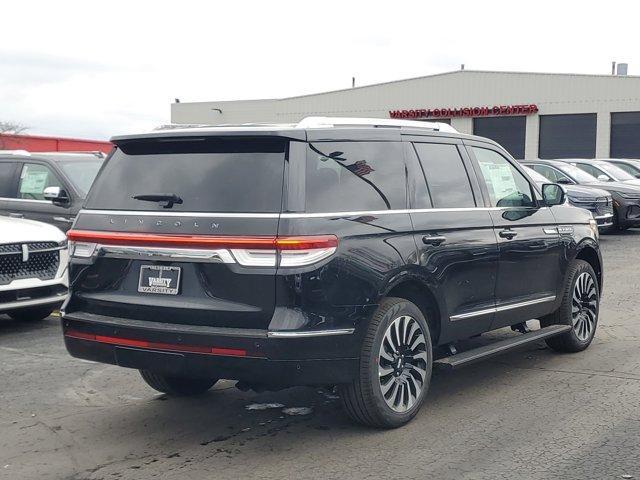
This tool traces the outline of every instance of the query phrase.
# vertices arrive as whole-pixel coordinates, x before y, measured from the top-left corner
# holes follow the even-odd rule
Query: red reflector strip
[[[247,237],[192,235],[153,234],[141,233],[71,230],[66,233],[69,240],[83,242],[89,242],[110,245],[155,246],[194,248],[235,248],[258,249],[275,249],[275,237],[263,237],[259,236]]]
[[[192,248],[208,248],[300,250],[337,247],[338,243],[337,237],[333,235],[297,236],[288,237],[246,236],[237,237],[233,236],[183,235],[120,232],[111,232],[76,230],[69,230],[67,234],[68,239],[72,241],[96,243],[110,245],[157,246]]]
[[[165,343],[108,336],[91,334],[70,330],[65,333],[67,337],[113,345],[143,348],[158,350],[172,351],[213,355],[246,357],[247,355],[247,350],[204,346],[197,346]]]

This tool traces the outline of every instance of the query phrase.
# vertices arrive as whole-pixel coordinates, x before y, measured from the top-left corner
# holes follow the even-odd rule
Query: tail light
[[[178,250],[191,249],[207,249],[226,250],[232,254],[227,257],[243,266],[282,267],[296,267],[310,265],[329,257],[337,250],[338,240],[335,235],[323,235],[287,237],[247,236],[239,237],[227,236],[181,235],[71,230],[66,233],[70,242],[70,255],[77,258],[91,258],[98,252],[100,245],[112,245],[136,247],[174,249]]]

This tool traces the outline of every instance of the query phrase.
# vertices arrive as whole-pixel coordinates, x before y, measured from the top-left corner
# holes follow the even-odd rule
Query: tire
[[[147,370],[140,370],[140,374],[147,384],[156,390],[160,392],[175,396],[194,396],[203,394],[209,390],[216,383],[218,379],[209,379],[169,376],[157,373]]]
[[[590,264],[581,260],[576,260],[571,263],[567,273],[562,299],[560,306],[556,311],[549,315],[540,319],[541,327],[559,324],[572,325],[573,329],[563,334],[545,340],[548,346],[555,351],[573,353],[585,350],[591,343],[595,334],[598,321],[600,294],[596,275]],[[574,292],[581,301],[574,304]]]
[[[418,307],[411,302],[400,298],[387,298],[381,303],[370,321],[362,346],[359,362],[359,376],[352,383],[339,386],[342,404],[349,417],[355,422],[369,426],[381,428],[395,428],[404,425],[416,415],[425,399],[430,383],[432,368],[432,347],[430,333],[427,321]],[[399,356],[392,347],[399,345]]]
[[[13,319],[17,321],[30,321],[32,322],[44,320],[52,314],[55,308],[50,306],[45,306],[43,307],[32,307],[19,309],[7,312],[9,316]]]

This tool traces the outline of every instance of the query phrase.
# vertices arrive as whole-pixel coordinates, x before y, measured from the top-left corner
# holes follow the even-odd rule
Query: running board
[[[572,327],[568,325],[553,325],[546,327],[487,345],[453,355],[433,361],[435,366],[450,370],[459,368],[484,359],[498,355],[527,344],[551,337],[559,335],[571,330]]]

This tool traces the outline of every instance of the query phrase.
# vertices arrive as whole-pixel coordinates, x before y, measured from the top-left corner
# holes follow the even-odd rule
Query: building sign
[[[389,110],[389,117],[397,119],[434,118],[471,117],[496,116],[521,115],[527,115],[537,113],[539,108],[534,104],[518,104],[514,105],[480,106],[472,107],[446,108],[422,109],[394,110]]]

